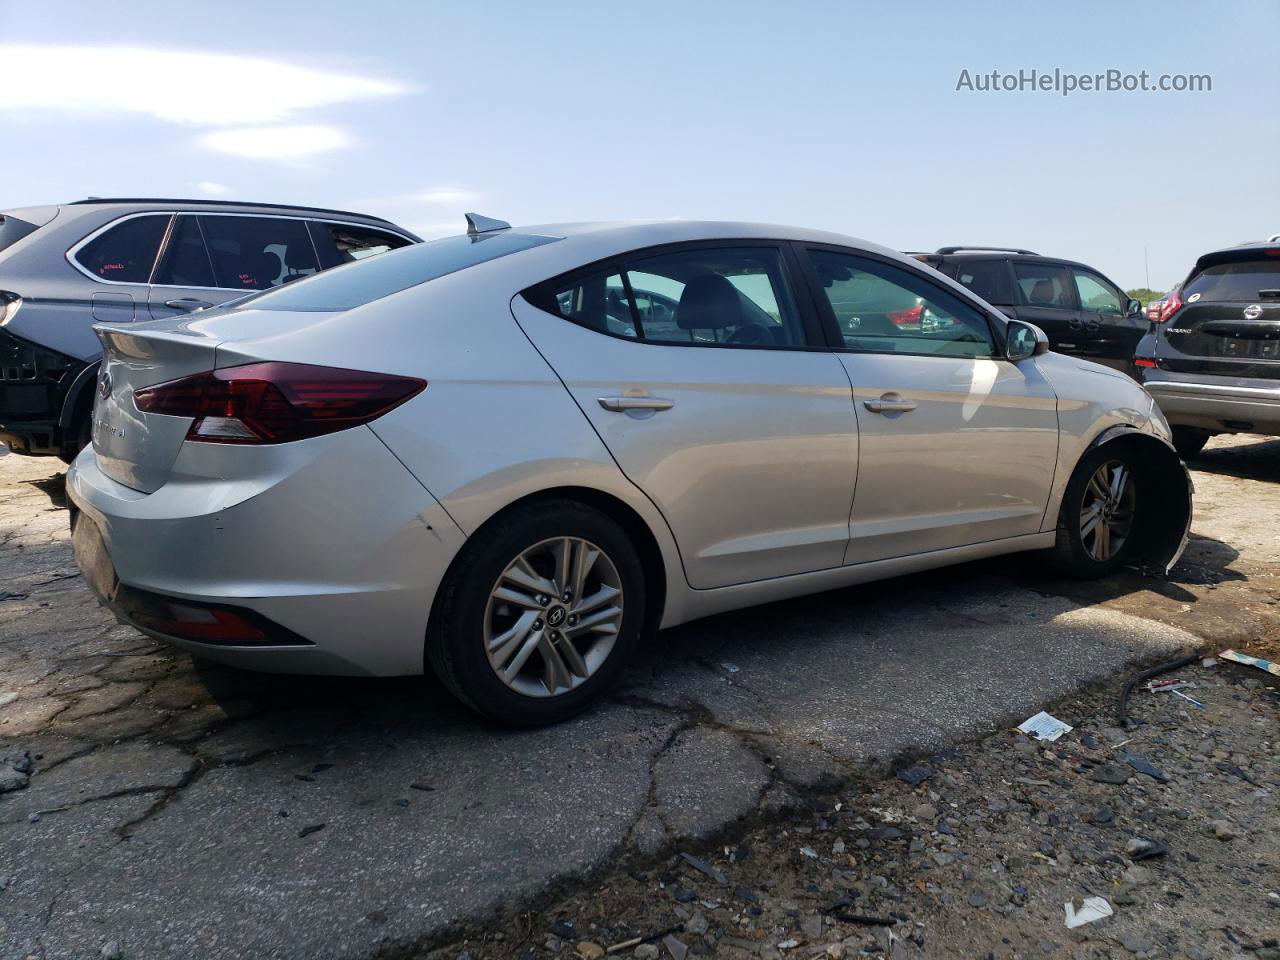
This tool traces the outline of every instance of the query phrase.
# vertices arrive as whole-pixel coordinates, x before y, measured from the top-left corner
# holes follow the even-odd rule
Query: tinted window
[[[149,281],[160,243],[170,219],[169,214],[132,217],[116,224],[83,246],[75,255],[76,261],[92,274],[105,280],[132,283],[145,283]]]
[[[1212,301],[1251,301],[1260,299],[1260,290],[1280,289],[1280,256],[1272,258],[1249,260],[1215,265],[1207,268],[1194,276],[1187,285],[1181,296],[1185,304],[1191,296],[1198,294],[1201,299]]]
[[[0,215],[0,252],[39,228],[35,225],[12,216]]]
[[[1021,296],[1022,302],[1034,307],[1045,307],[1066,308],[1072,306],[1067,292],[1069,280],[1066,269],[1062,267],[1024,263],[1014,263],[1014,269]]]
[[[1099,276],[1078,270],[1073,270],[1077,292],[1081,309],[1093,313],[1111,315],[1122,315],[1128,298],[1121,300],[1121,296],[1116,289]]]
[[[304,221],[281,218],[206,215],[199,217],[213,266],[216,286],[244,290],[264,290],[317,272],[315,252]]]
[[[212,269],[200,226],[195,216],[179,216],[154,279],[154,283],[164,285],[194,287],[211,287],[216,286]]]
[[[990,358],[995,350],[987,320],[980,312],[917,276],[893,266],[851,255],[814,249],[808,252],[846,346],[860,351]]]
[[[550,290],[530,296],[539,305],[592,329],[656,343],[797,348],[805,346],[804,331],[787,280],[780,252],[773,248],[715,248],[686,250],[623,262],[622,272],[615,267],[550,285]]]
[[[993,304],[1010,302],[1007,277],[1007,266],[1004,261],[992,260],[978,261],[959,261],[954,266],[954,273],[948,271],[949,275],[983,299]]]
[[[458,236],[421,244],[413,244],[393,253],[323,272],[314,277],[256,297],[239,300],[236,305],[262,309],[309,311],[338,311],[347,310],[472,266],[554,241],[555,238],[516,234],[505,231],[476,237]]]
[[[322,270],[382,253],[408,245],[409,241],[396,235],[370,228],[347,224],[318,221],[311,221],[310,225]]]

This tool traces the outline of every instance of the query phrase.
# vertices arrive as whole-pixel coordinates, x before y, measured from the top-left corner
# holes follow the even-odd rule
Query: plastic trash
[[[1280,677],[1280,664],[1237,652],[1231,648],[1222,652],[1219,656],[1223,659],[1246,665],[1253,666]]]
[[[1065,914],[1065,927],[1070,928],[1075,928],[1113,915],[1114,911],[1110,903],[1103,897],[1094,896],[1083,899],[1079,910],[1071,900],[1064,904]]]
[[[1071,731],[1073,727],[1057,719],[1046,712],[1042,711],[1020,724],[1017,729],[1021,732],[1032,736],[1036,739],[1042,741],[1055,741],[1065,734]]]

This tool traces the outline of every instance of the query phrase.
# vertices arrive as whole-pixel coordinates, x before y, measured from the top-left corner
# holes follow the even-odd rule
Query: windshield
[[[269,310],[298,311],[345,311],[475,265],[551,242],[557,238],[503,232],[475,236],[463,235],[406,247],[329,270],[235,301],[235,306]]]
[[[1261,258],[1213,265],[1200,272],[1187,284],[1183,294],[1183,302],[1194,302],[1193,297],[1208,301],[1250,301],[1259,299],[1261,290],[1280,289],[1280,256],[1268,258]]]

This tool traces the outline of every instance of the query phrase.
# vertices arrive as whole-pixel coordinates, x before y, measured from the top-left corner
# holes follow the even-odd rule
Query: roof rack
[[[286,210],[303,210],[311,212],[364,218],[396,226],[391,220],[368,214],[341,210],[300,205],[221,200],[180,198],[114,197],[89,197],[82,200],[73,201],[68,205],[106,204],[111,203],[183,204],[202,205],[252,207]]]
[[[947,255],[965,251],[996,252],[1012,253],[1021,255],[1040,256],[1034,251],[1014,247],[961,245],[959,246],[947,246],[939,248],[934,252],[940,255]]]

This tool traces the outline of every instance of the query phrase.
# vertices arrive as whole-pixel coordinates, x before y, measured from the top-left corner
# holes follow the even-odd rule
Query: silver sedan
[[[1130,563],[1166,571],[1183,549],[1191,515],[1190,485],[1163,418],[1141,386],[1110,369],[1050,352],[1039,329],[1007,318],[948,278],[898,253],[838,234],[746,223],[577,224],[521,228],[473,216],[467,234],[385,254],[180,319],[96,327],[105,349],[92,441],[68,474],[76,555],[95,591],[128,623],[207,658],[270,671],[395,675],[435,671],[458,698],[486,716],[514,725],[546,723],[573,714],[617,679],[629,654],[656,630],[722,611],[1014,551],[1037,551],[1067,574],[1098,578]]]

